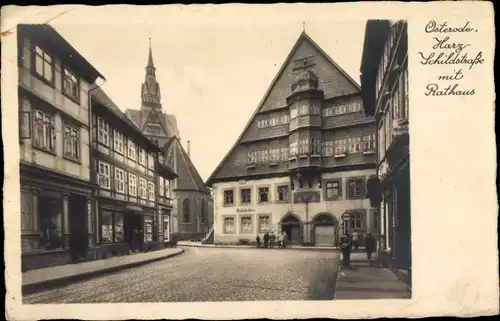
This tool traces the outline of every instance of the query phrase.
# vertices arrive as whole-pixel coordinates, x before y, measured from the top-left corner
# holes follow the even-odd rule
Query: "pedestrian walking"
[[[355,231],[351,233],[351,236],[352,244],[357,251],[359,245],[358,243],[359,239],[359,234]]]
[[[269,239],[270,237],[268,232],[266,232],[263,237],[264,241],[264,248],[268,248],[269,243]]]
[[[256,243],[258,248],[262,247],[261,246],[261,240],[259,235],[257,233],[256,239]]]
[[[373,237],[371,233],[368,233],[365,239],[365,248],[367,255],[367,259],[370,260],[371,260],[372,255],[375,251],[376,253],[376,241],[374,237]]]
[[[282,234],[278,233],[277,236],[277,244],[278,248],[281,248],[282,246]]]
[[[288,236],[286,232],[284,231],[283,230],[282,239],[283,248],[286,248],[288,245]]]

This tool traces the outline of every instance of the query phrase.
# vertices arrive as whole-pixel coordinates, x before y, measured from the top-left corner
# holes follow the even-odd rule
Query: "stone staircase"
[[[206,235],[201,241],[202,244],[214,244],[214,226],[212,225],[208,231]]]

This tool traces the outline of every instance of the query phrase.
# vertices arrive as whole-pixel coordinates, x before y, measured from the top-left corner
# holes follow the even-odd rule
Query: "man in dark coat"
[[[367,255],[368,260],[371,260],[372,255],[376,250],[376,241],[374,237],[373,237],[371,233],[368,233],[365,239],[365,248]]]
[[[263,240],[264,238],[264,248],[267,248],[269,243],[269,239],[270,237],[268,232],[267,231],[264,235]]]

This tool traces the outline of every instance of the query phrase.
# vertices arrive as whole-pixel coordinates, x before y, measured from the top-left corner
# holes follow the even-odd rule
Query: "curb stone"
[[[53,288],[65,285],[69,283],[73,283],[116,272],[152,263],[170,258],[181,254],[186,251],[180,247],[180,251],[162,256],[149,259],[142,261],[133,262],[121,265],[113,266],[106,268],[74,275],[64,277],[60,278],[27,284],[22,286],[22,295],[32,294],[38,292],[44,291]]]
[[[266,248],[268,249],[246,246],[234,246],[212,245],[208,245],[184,244],[178,244],[178,247],[188,247],[209,248],[222,248],[243,249],[268,250],[291,250],[312,251],[338,251],[339,249],[335,247],[327,248],[302,248],[304,247],[290,248],[285,249],[279,248]]]

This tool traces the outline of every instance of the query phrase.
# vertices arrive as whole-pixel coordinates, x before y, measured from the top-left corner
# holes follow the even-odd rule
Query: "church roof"
[[[231,156],[234,160],[238,157],[235,156],[237,148],[245,141],[247,136],[252,136],[252,129],[251,125],[256,123],[255,119],[259,113],[268,112],[281,109],[286,105],[286,97],[292,93],[292,85],[297,78],[293,74],[298,67],[294,67],[294,63],[306,65],[311,55],[316,55],[319,61],[317,66],[312,67],[315,72],[314,77],[310,74],[303,73],[299,78],[304,77],[311,80],[319,79],[319,87],[324,93],[326,99],[341,97],[352,94],[359,93],[361,89],[358,83],[351,77],[334,61],[304,32],[302,32],[267,90],[259,104],[235,143],[210,176],[207,181],[207,185],[210,186],[218,179],[224,179],[232,177],[244,177],[247,175],[245,166],[235,165],[236,161],[231,161]]]
[[[199,174],[196,168],[192,162],[189,156],[179,141],[178,137],[174,136],[166,143],[163,149],[165,153],[166,164],[176,172],[179,177],[177,181],[177,190],[194,190],[209,194],[210,194],[210,191]]]
[[[166,137],[180,136],[177,128],[177,120],[175,115],[169,114],[160,114],[159,117],[161,124],[166,131]],[[130,120],[138,127],[142,129],[145,125],[149,118],[149,112],[145,112],[140,110],[132,109],[127,109],[125,113]]]

